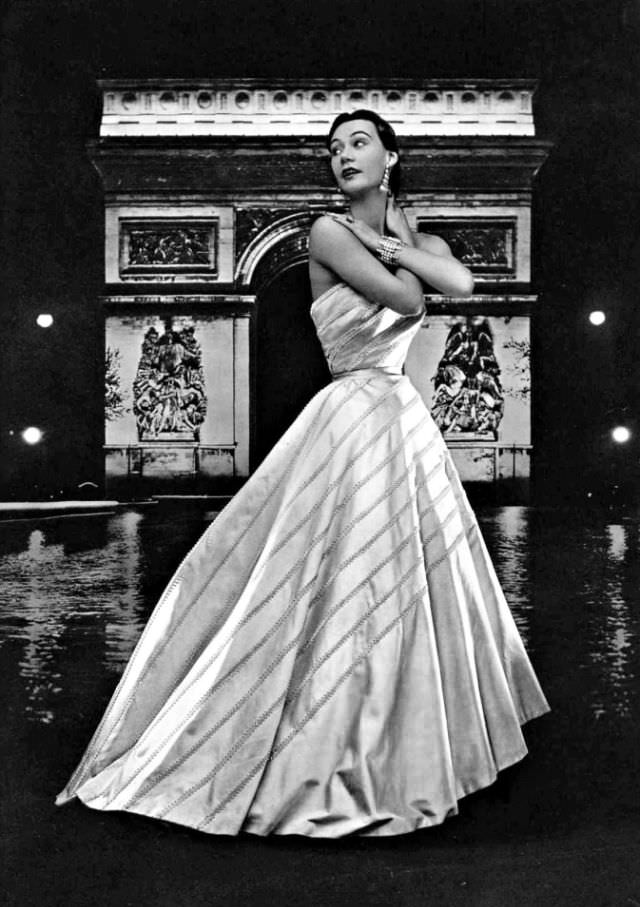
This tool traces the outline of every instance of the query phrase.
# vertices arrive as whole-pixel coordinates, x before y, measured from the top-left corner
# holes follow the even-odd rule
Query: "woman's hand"
[[[381,240],[381,236],[373,229],[362,220],[355,219],[350,215],[344,215],[328,213],[328,216],[351,231],[370,252],[375,254]]]
[[[396,237],[406,244],[412,246],[414,245],[413,235],[404,212],[398,205],[393,195],[390,195],[387,200],[386,213],[386,228],[389,234]]]

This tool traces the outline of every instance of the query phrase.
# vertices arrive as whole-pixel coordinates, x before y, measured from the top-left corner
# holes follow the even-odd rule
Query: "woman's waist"
[[[404,371],[402,366],[383,365],[377,366],[364,365],[360,366],[358,365],[351,368],[340,369],[332,368],[331,372],[333,381],[339,380],[345,378],[370,378],[381,377],[398,378],[403,376]]]

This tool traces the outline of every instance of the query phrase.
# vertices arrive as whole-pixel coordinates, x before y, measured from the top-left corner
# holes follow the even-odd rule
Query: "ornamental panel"
[[[192,276],[217,276],[218,238],[218,221],[214,219],[186,219],[155,218],[146,220],[136,219],[121,219],[120,225],[119,272],[122,279],[141,277],[152,280],[169,276],[184,280]]]
[[[152,324],[147,330],[142,341],[135,378],[132,385],[133,411],[136,421],[139,440],[199,440],[200,427],[204,421],[207,409],[207,399],[201,346],[193,323],[175,327],[171,318],[166,317],[162,334]]]
[[[530,322],[529,316],[495,315],[475,302],[473,312],[463,315],[452,309],[449,314],[430,314],[412,345],[407,361],[407,373],[418,390],[448,443],[464,443],[486,447],[488,442],[505,447],[527,447],[531,442],[531,411]]]

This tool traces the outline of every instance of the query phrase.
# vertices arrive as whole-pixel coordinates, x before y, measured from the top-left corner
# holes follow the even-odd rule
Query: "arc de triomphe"
[[[500,491],[503,500],[527,500],[531,450],[529,329],[536,298],[531,289],[531,190],[533,178],[548,153],[548,144],[535,137],[532,109],[533,82],[520,80],[395,82],[387,85],[371,82],[155,81],[102,81],[103,107],[100,135],[88,148],[103,181],[105,205],[105,284],[103,297],[106,355],[105,466],[108,495],[127,496],[160,491],[178,493],[225,491],[239,485],[309,398],[327,379],[308,316],[310,298],[305,266],[309,225],[321,210],[339,209],[343,202],[331,182],[323,139],[335,114],[358,107],[370,107],[392,122],[401,142],[404,186],[401,200],[413,228],[442,235],[475,273],[476,293],[469,301],[427,294],[427,317],[410,353],[407,370],[443,430],[464,481]]]

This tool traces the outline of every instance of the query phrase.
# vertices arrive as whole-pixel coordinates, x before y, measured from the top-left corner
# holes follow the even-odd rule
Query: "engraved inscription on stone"
[[[122,276],[137,276],[172,275],[185,277],[190,274],[196,275],[207,274],[215,277],[217,270],[217,253],[218,225],[215,219],[151,219],[145,220],[120,220],[120,272]]]
[[[420,219],[418,225],[419,232],[436,234],[448,243],[454,256],[463,262],[474,274],[499,277],[514,277],[516,270],[515,252],[516,240],[516,221],[488,218],[463,220],[443,218],[436,219]]]

